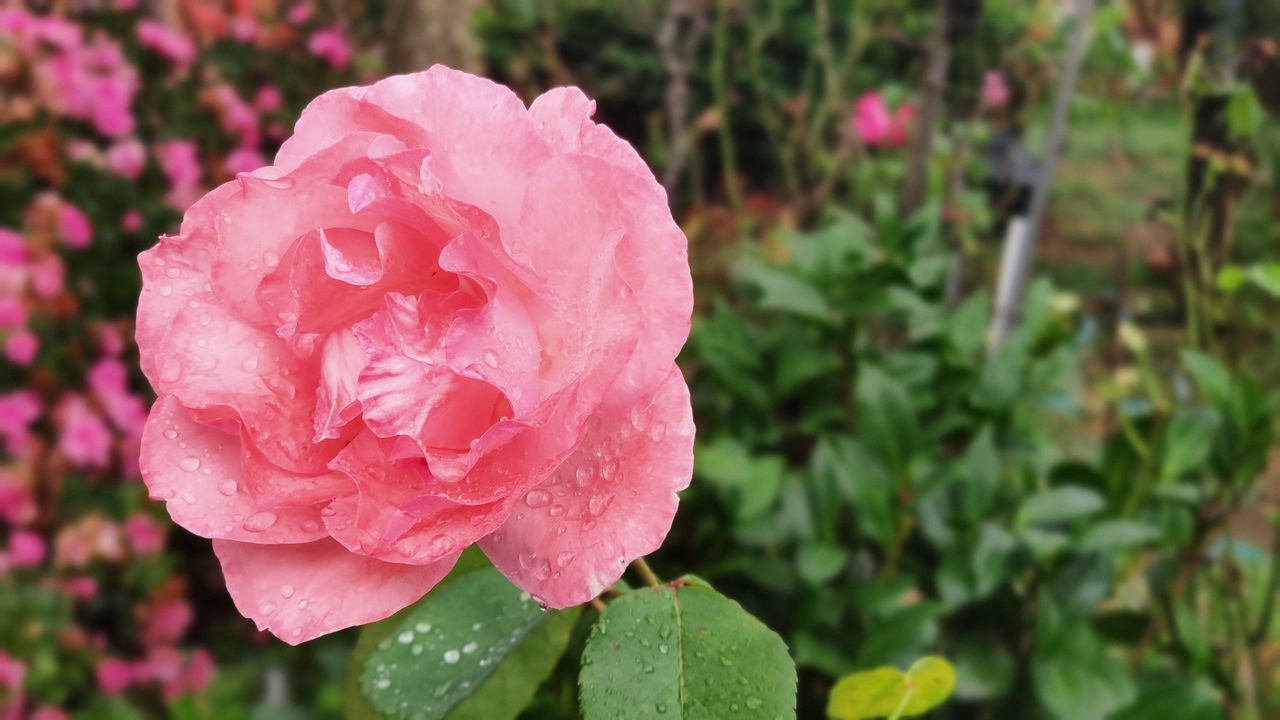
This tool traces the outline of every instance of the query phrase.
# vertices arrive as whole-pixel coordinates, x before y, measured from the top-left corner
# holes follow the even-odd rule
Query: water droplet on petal
[[[198,469],[200,465],[200,459],[194,456],[186,456],[180,461],[179,466],[185,471],[192,472]]]
[[[484,363],[491,368],[496,369],[498,366],[498,355],[492,350],[487,350],[483,352],[482,357]]]
[[[558,517],[564,515],[567,509],[564,505],[560,504],[556,504],[551,506],[548,510],[548,514],[553,517]]]
[[[536,488],[528,492],[525,498],[526,504],[532,508],[538,508],[546,506],[552,502],[553,498],[552,494],[544,489]]]
[[[178,433],[176,429],[170,428],[163,432],[164,437],[170,440],[174,440],[178,437]]]
[[[665,422],[658,421],[652,424],[649,429],[649,436],[652,441],[656,443],[660,442],[665,439],[667,432],[667,426]]]
[[[286,599],[291,598],[295,593],[295,589],[290,585],[286,584],[281,587],[280,592],[281,596]]]
[[[263,254],[262,258],[264,265],[268,268],[274,268],[278,266],[280,261],[279,257],[275,252],[267,251]]]
[[[229,497],[235,495],[237,491],[237,483],[231,479],[225,479],[220,481],[217,487],[218,491],[223,495]]]
[[[312,533],[319,531],[319,523],[314,520],[306,520],[301,523],[300,528],[303,532]]]
[[[259,364],[258,358],[254,356],[250,356],[243,359],[240,365],[241,369],[245,372],[252,372],[256,370]]]
[[[572,562],[575,556],[575,553],[570,551],[565,551],[558,554],[556,558],[556,565],[560,568],[564,568]]]
[[[249,516],[243,523],[243,528],[249,532],[262,532],[266,530],[276,523],[277,519],[276,514],[270,511],[259,511]]]

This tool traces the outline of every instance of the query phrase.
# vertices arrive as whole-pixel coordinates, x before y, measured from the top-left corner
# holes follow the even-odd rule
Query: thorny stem
[[[633,560],[632,566],[637,572],[647,586],[653,587],[657,587],[662,584],[660,580],[647,564],[643,557]]]

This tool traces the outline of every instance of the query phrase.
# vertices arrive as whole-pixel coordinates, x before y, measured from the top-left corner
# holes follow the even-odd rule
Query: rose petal
[[[688,486],[692,471],[692,446],[694,431],[687,387],[677,367],[671,366],[666,381],[648,403],[637,406],[633,413],[607,415],[548,481],[524,495],[502,528],[478,543],[499,570],[518,586],[552,607],[565,607],[586,602],[617,581],[628,563],[658,548],[668,532],[676,510],[677,492]]]
[[[347,474],[358,490],[358,494],[338,499],[324,512],[324,519],[331,536],[353,551],[391,562],[419,565],[429,563],[467,547],[502,524],[516,500],[512,497],[486,506],[463,506],[425,492],[430,483],[413,470],[385,461],[386,453],[373,433],[366,431],[354,439],[334,461],[334,468]]]
[[[260,505],[249,493],[242,474],[239,439],[222,431],[194,422],[186,409],[172,395],[163,395],[157,400],[144,430],[141,451],[141,471],[152,497],[166,502],[170,515],[177,524],[198,535],[254,543],[292,543],[307,542],[325,536],[318,507],[276,508]]]
[[[240,614],[253,620],[259,629],[268,630],[287,643],[296,644],[342,628],[381,620],[419,599],[446,575],[456,561],[457,553],[425,567],[388,563],[354,554],[332,540],[327,539],[304,544],[267,546],[215,539],[213,546],[222,566],[228,590]]]

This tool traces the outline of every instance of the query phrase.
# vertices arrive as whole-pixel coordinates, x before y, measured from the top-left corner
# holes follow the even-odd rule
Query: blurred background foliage
[[[1099,0],[1085,19],[1090,40],[1069,106],[1068,125],[1016,330],[996,344],[988,336],[1006,229],[1029,205],[1078,4],[1045,0],[505,0],[291,3],[274,0],[56,1],[0,4],[0,432],[0,718],[339,718],[352,631],[292,649],[254,630],[231,608],[207,543],[173,527],[136,478],[136,446],[148,398],[130,335],[139,281],[134,255],[176,226],[186,204],[212,186],[270,159],[304,104],[325,89],[443,62],[505,81],[527,100],[553,85],[577,84],[597,101],[597,118],[636,145],[655,169],[689,238],[697,301],[692,335],[682,357],[699,429],[694,480],[655,567],[665,578],[695,571],[783,635],[800,666],[800,717],[822,717],[834,680],[850,672],[940,653],[957,668],[955,696],[929,718],[1268,718],[1280,715],[1280,632],[1271,620],[1280,577],[1279,478],[1273,456],[1280,340],[1272,325],[1280,290],[1280,135],[1280,5],[1239,0]],[[580,632],[525,716],[575,718]]]

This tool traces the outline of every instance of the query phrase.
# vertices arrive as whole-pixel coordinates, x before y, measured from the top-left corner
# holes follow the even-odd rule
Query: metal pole
[[[988,350],[993,353],[1002,343],[1017,322],[1038,235],[1049,198],[1050,184],[1066,128],[1068,113],[1088,39],[1088,32],[1094,8],[1094,0],[1077,0],[1075,20],[1070,39],[1067,59],[1057,88],[1048,132],[1046,136],[1042,159],[1026,218],[1013,218],[1010,223],[1000,268],[995,311],[988,339]]]

